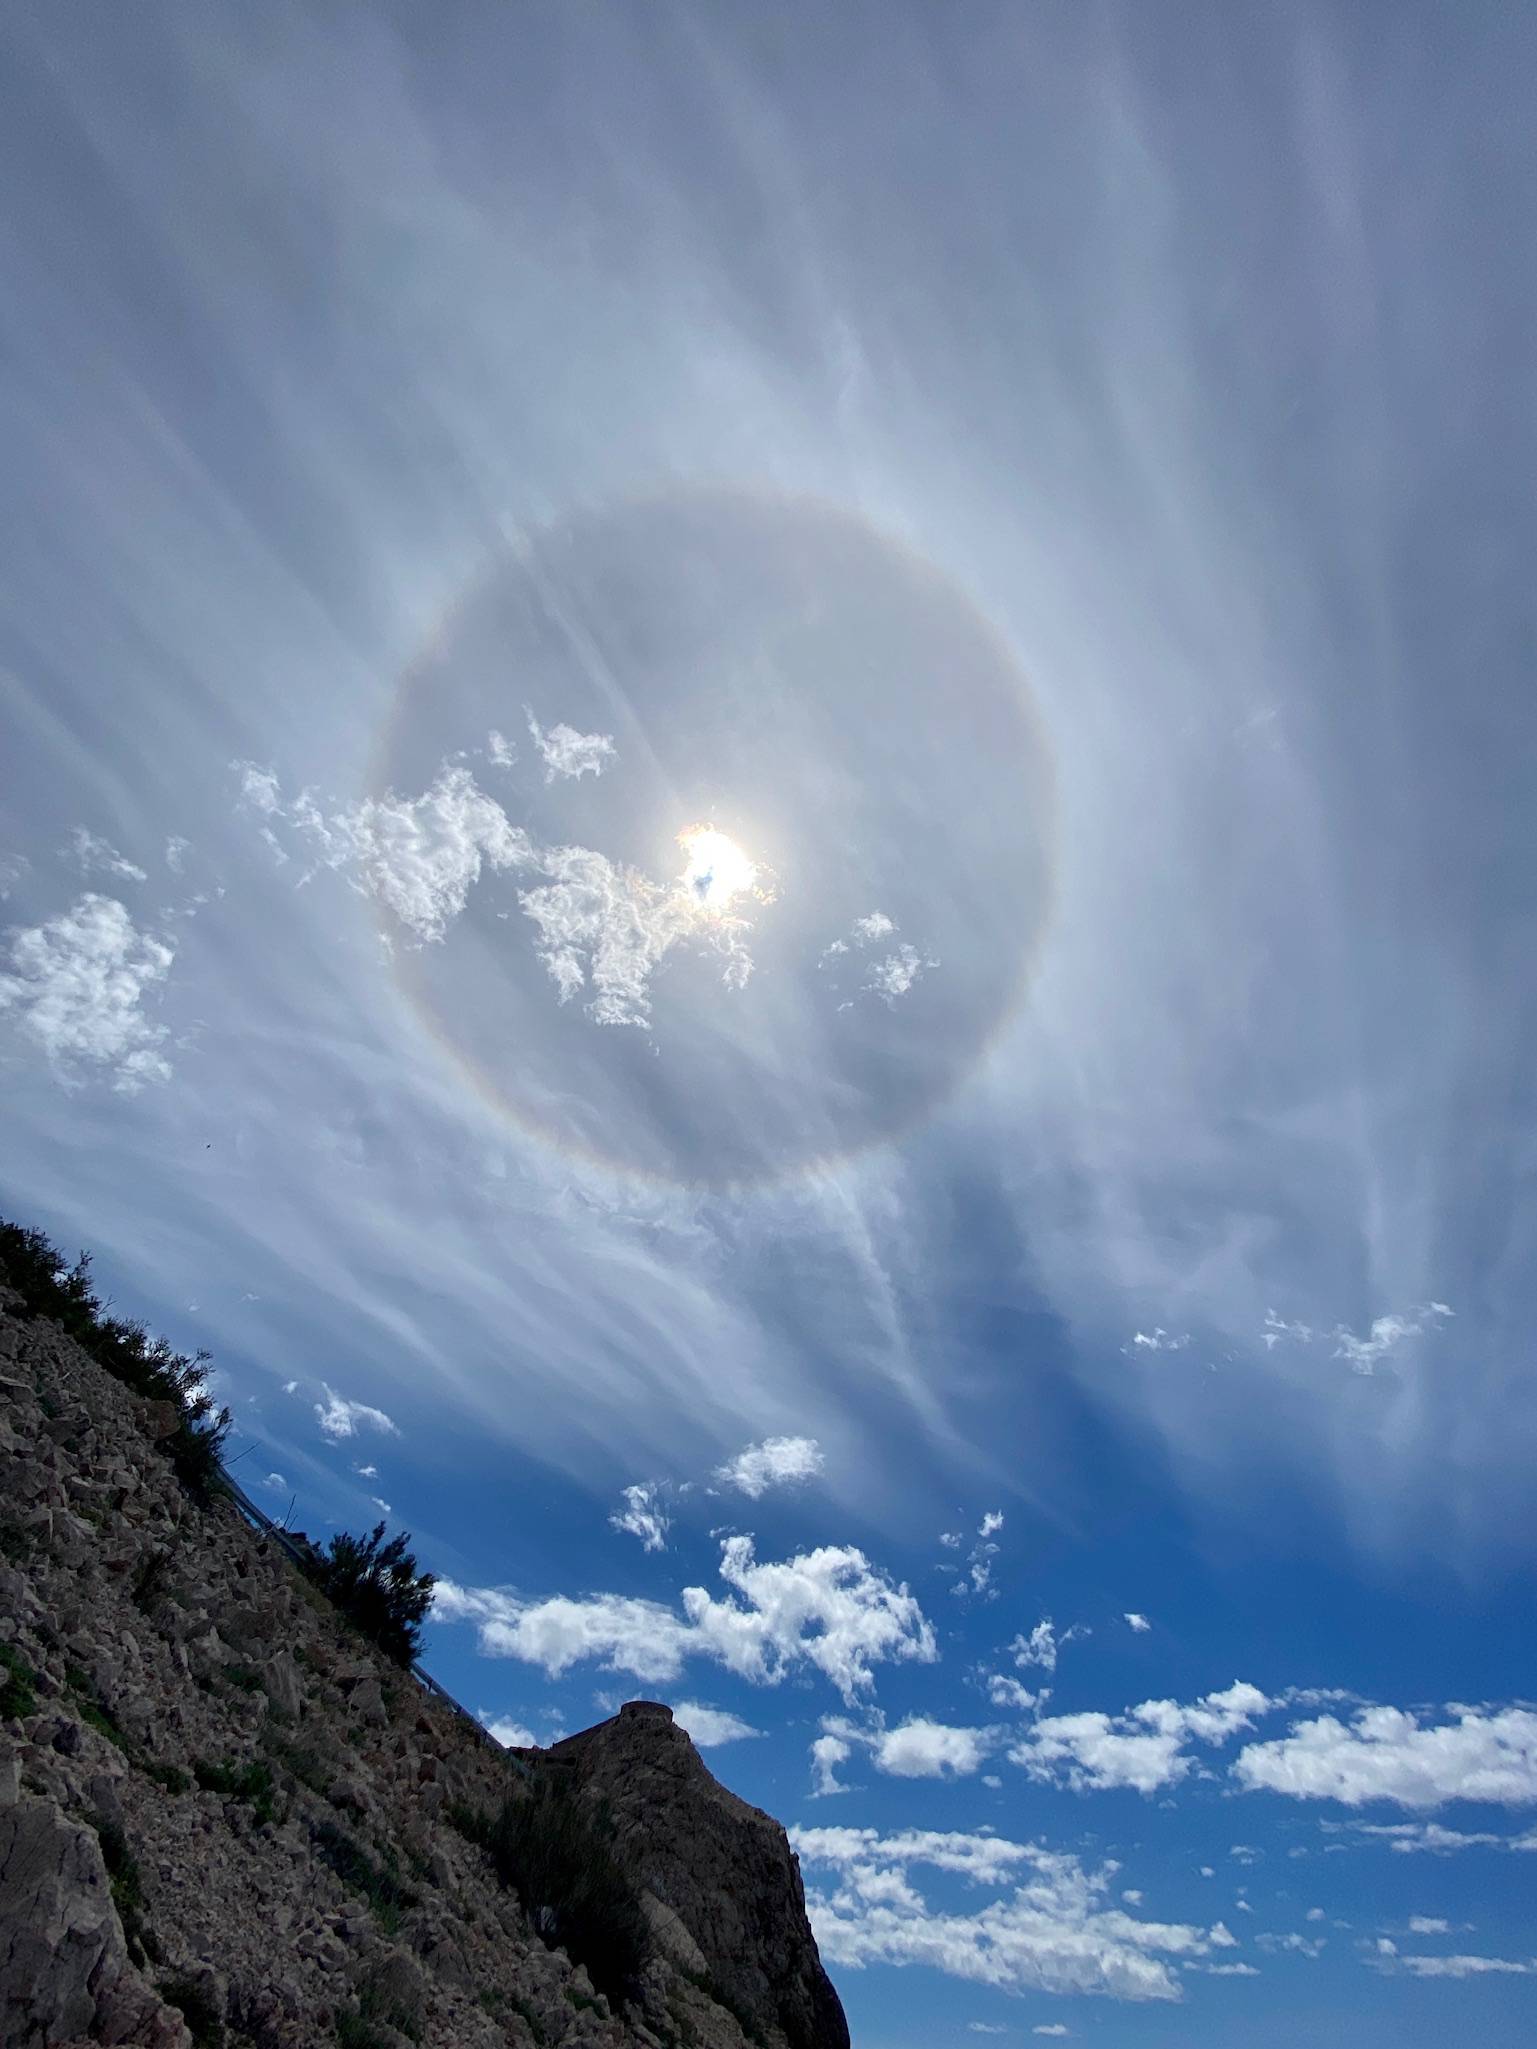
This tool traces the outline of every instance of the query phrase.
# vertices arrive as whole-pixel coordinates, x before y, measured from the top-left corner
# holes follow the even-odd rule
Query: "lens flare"
[[[703,910],[720,915],[728,911],[734,899],[755,889],[759,869],[730,837],[708,824],[694,824],[676,836],[687,857],[687,865],[678,883]]]

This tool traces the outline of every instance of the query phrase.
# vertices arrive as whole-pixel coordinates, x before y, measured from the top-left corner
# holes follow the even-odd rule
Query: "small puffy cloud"
[[[673,1703],[674,1722],[687,1733],[699,1749],[717,1747],[729,1742],[761,1736],[761,1732],[733,1713],[696,1702]]]
[[[274,1493],[281,1493],[289,1491],[289,1481],[280,1473],[274,1471],[266,1474],[260,1483],[263,1488]]]
[[[130,861],[105,840],[93,834],[83,827],[75,827],[65,848],[67,856],[83,875],[99,874],[121,881],[144,883],[148,874],[142,867]]]
[[[890,1005],[909,992],[925,972],[941,965],[937,957],[921,954],[910,944],[903,942],[895,950],[871,965],[863,987]]]
[[[1269,1701],[1258,1689],[1238,1681],[1229,1689],[1184,1706],[1168,1700],[1147,1701],[1117,1717],[1095,1711],[1038,1719],[1007,1754],[1037,1782],[1062,1784],[1078,1792],[1128,1787],[1147,1795],[1182,1781],[1193,1767],[1192,1743],[1218,1744],[1249,1725],[1254,1716],[1267,1710]]]
[[[187,853],[191,851],[191,842],[185,838],[178,835],[171,835],[166,840],[164,846],[164,859],[166,867],[174,874],[182,874]]]
[[[601,734],[582,734],[562,722],[545,731],[531,711],[526,710],[528,730],[544,763],[546,784],[562,779],[577,779],[588,774],[598,777],[617,756],[612,736]]]
[[[1072,2032],[1066,2024],[1060,2022],[1036,2024],[1032,2029],[1032,2034],[1037,2037],[1059,2039],[1068,2038]]]
[[[366,1479],[375,1479],[379,1476],[377,1466],[370,1464],[355,1466],[354,1471],[357,1476]]]
[[[298,1389],[298,1381],[295,1379],[291,1379],[283,1383],[282,1391],[287,1395],[294,1395]]]
[[[1448,1721],[1426,1725],[1416,1715],[1391,1707],[1368,1707],[1347,1724],[1331,1714],[1294,1724],[1287,1736],[1246,1746],[1233,1764],[1234,1777],[1249,1790],[1269,1790],[1302,1799],[1331,1799],[1352,1807],[1379,1800],[1422,1810],[1461,1800],[1517,1806],[1537,1802],[1537,1712],[1517,1707],[1489,1713],[1465,1708]]]
[[[1419,1915],[1410,1915],[1408,1922],[1409,1932],[1417,1936],[1440,1936],[1450,1933],[1450,1922],[1444,1918]]]
[[[1152,1625],[1148,1617],[1138,1612],[1129,1611],[1124,1614],[1124,1619],[1134,1633],[1145,1633],[1151,1630]]]
[[[1010,2032],[1007,2028],[999,2024],[979,2021],[968,2022],[968,2032],[989,2035],[1002,2035]]]
[[[1406,1341],[1421,1336],[1440,1322],[1453,1316],[1455,1312],[1447,1305],[1438,1301],[1424,1304],[1409,1312],[1390,1312],[1374,1319],[1365,1337],[1359,1337],[1341,1324],[1332,1332],[1336,1342],[1334,1356],[1348,1361],[1354,1371],[1366,1375],[1372,1374],[1379,1362],[1401,1348]]]
[[[643,1551],[652,1552],[665,1550],[670,1521],[660,1509],[658,1487],[653,1483],[638,1483],[623,1488],[625,1509],[608,1517],[610,1524],[616,1530],[636,1536],[642,1543]]]
[[[1257,1967],[1242,1960],[1217,1964],[1208,1964],[1203,1967],[1206,1975],[1221,1977],[1239,1977],[1246,1978],[1257,1977],[1261,1974]]]
[[[834,1733],[825,1733],[813,1741],[810,1750],[813,1767],[813,1797],[824,1797],[849,1790],[837,1777],[838,1768],[849,1760],[852,1753],[852,1745],[847,1739]]]
[[[1039,1622],[1027,1636],[1022,1634],[1014,1638],[1008,1647],[1019,1668],[1038,1667],[1049,1672],[1055,1672],[1061,1650],[1072,1641],[1088,1637],[1092,1632],[1084,1625],[1073,1625],[1059,1636],[1050,1617]]]
[[[808,1889],[808,1911],[824,1960],[855,1970],[871,1964],[922,1965],[970,1982],[1013,1992],[1095,1993],[1128,2000],[1176,2000],[1182,1996],[1178,1965],[1207,1957],[1222,1941],[1214,1929],[1141,1920],[1107,1898],[1114,1865],[1091,1869],[1073,1856],[987,1834],[912,1830],[883,1835],[873,1828],[792,1829],[791,1843],[814,1878]],[[926,1897],[917,1876],[925,1868],[954,1875],[988,1898],[940,1905]]]
[[[1307,1922],[1314,1923],[1321,1922],[1326,1919],[1325,1909],[1316,1906],[1309,1909],[1304,1917]]]
[[[501,768],[510,768],[517,760],[516,750],[503,734],[499,730],[493,729],[488,733],[487,739],[486,754],[492,765]]]
[[[133,1094],[147,1083],[169,1081],[172,1070],[162,1050],[168,1033],[147,1019],[143,1006],[147,995],[166,981],[175,951],[160,939],[138,930],[126,908],[114,899],[86,893],[66,912],[34,927],[13,928],[6,938],[10,973],[0,973],[0,1015],[10,1014],[18,1031],[42,1050],[62,1082],[76,1086],[94,1070],[109,1076],[115,1092]]]
[[[523,1724],[509,1717],[491,1715],[485,1710],[480,1710],[478,1718],[485,1729],[502,1747],[517,1748],[539,1748],[535,1734]]]
[[[1309,1938],[1294,1930],[1280,1935],[1264,1931],[1255,1937],[1257,1946],[1269,1955],[1296,1954],[1315,1961],[1327,1946],[1327,1937]]]
[[[978,1772],[995,1740],[995,1733],[988,1729],[944,1725],[928,1718],[914,1717],[874,1739],[873,1752],[877,1768],[889,1776],[913,1778],[965,1777]]]
[[[989,1698],[993,1705],[1023,1712],[1031,1710],[1050,1695],[1045,1692],[1030,1692],[1021,1682],[1009,1675],[995,1673],[987,1675],[987,1689]]]
[[[824,1469],[824,1455],[815,1439],[802,1436],[777,1436],[748,1446],[716,1471],[717,1478],[755,1500],[774,1487],[805,1481],[818,1475]]]
[[[908,993],[925,972],[940,965],[939,960],[902,940],[878,958],[871,958],[868,950],[894,938],[900,927],[884,912],[877,909],[854,920],[845,937],[835,939],[823,949],[819,965],[825,968],[845,957],[865,956],[858,964],[864,976],[857,986],[860,993],[875,995],[890,1007]],[[852,990],[853,985],[842,983],[841,969],[834,968],[833,979]]]
[[[1156,1325],[1151,1332],[1135,1331],[1131,1340],[1132,1348],[1155,1352],[1175,1352],[1187,1349],[1192,1340],[1190,1333],[1172,1334]]]
[[[322,1434],[334,1442],[352,1437],[361,1429],[371,1429],[393,1435],[399,1434],[393,1420],[381,1409],[343,1398],[322,1382],[325,1401],[313,1405]]]
[[[986,1511],[978,1527],[978,1537],[985,1539],[990,1538],[1004,1527],[1005,1517],[1002,1511]]]
[[[688,1658],[709,1659],[754,1684],[773,1685],[804,1665],[821,1671],[847,1702],[873,1687],[875,1665],[895,1661],[933,1662],[938,1653],[934,1633],[909,1589],[878,1570],[854,1547],[822,1547],[781,1562],[759,1561],[750,1536],[732,1536],[722,1542],[720,1575],[730,1591],[721,1599],[702,1587],[684,1587],[680,1612],[662,1603],[605,1594],[529,1602],[504,1589],[474,1590],[440,1582],[433,1605],[436,1616],[477,1621],[482,1651],[538,1664],[552,1677],[586,1660],[651,1681],[676,1679]]]

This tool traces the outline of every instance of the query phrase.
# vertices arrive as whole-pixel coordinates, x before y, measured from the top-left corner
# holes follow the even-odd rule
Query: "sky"
[[[1520,2045],[1537,2033],[1537,1415],[1530,1336],[1537,1307],[1537,800],[1532,15],[1503,5],[744,5],[20,4],[0,26],[0,1086],[0,1203],[95,1260],[116,1305],[210,1355],[245,1486],[314,1535],[388,1518],[441,1580],[426,1664],[506,1740],[551,1740],[638,1696],[668,1700],[721,1777],[792,1830],[820,1943],[862,2049],[949,2043]]]

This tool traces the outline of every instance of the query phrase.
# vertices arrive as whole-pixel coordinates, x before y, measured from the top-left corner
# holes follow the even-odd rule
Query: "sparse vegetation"
[[[321,1821],[313,1835],[319,1853],[347,1889],[367,1900],[381,1929],[387,1936],[396,1933],[403,1913],[416,1904],[416,1896],[403,1886],[393,1862],[377,1865],[357,1843],[333,1822]]]
[[[332,1537],[327,1553],[318,1553],[307,1569],[316,1585],[353,1626],[400,1666],[407,1669],[418,1655],[421,1625],[431,1604],[435,1576],[419,1571],[405,1532],[386,1540],[382,1521],[363,1539],[344,1532]]]
[[[194,2049],[224,2049],[226,2036],[223,2018],[203,1985],[192,1979],[172,1979],[163,1982],[160,1989],[166,2002],[180,2010],[193,2041]]]
[[[167,1553],[155,1551],[146,1554],[135,1569],[130,1585],[130,1597],[135,1607],[149,1616],[169,1593],[169,1559]]]
[[[534,1929],[551,1947],[562,1946],[575,1963],[584,1964],[595,1987],[618,2006],[636,1993],[647,1947],[647,1930],[636,1889],[613,1850],[611,1828],[603,1807],[552,1777],[542,1776],[529,1793],[510,1795],[496,1816],[479,1816],[460,1805],[448,1814],[454,1826],[487,1851],[502,1883],[516,1891]]]
[[[170,1794],[179,1795],[189,1790],[193,1782],[189,1774],[176,1765],[147,1760],[140,1762],[144,1774]]]
[[[104,1820],[98,1824],[97,1833],[114,1903],[129,1943],[138,1945],[149,1960],[159,1960],[159,1946],[144,1920],[144,1904],[138,1864],[119,1825]]]
[[[20,1719],[33,1713],[36,1708],[35,1684],[37,1674],[10,1644],[0,1644],[0,1718]]]
[[[199,1786],[250,1805],[258,1821],[266,1822],[275,1819],[274,1782],[270,1766],[261,1761],[252,1761],[242,1765],[199,1760],[193,1765],[194,1775]]]
[[[190,1493],[205,1505],[217,1490],[221,1479],[220,1452],[231,1422],[228,1409],[217,1409],[206,1387],[207,1353],[179,1354],[164,1338],[150,1338],[142,1324],[111,1316],[90,1282],[90,1256],[83,1252],[71,1267],[43,1233],[0,1220],[0,1278],[22,1296],[26,1317],[50,1316],[110,1373],[142,1397],[171,1403],[179,1414],[175,1429],[157,1443]]]

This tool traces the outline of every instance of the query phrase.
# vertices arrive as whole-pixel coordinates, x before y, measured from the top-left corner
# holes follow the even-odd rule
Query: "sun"
[[[735,897],[754,890],[758,874],[757,866],[730,837],[713,826],[701,823],[688,827],[677,836],[679,845],[684,849],[688,861],[678,884],[701,909],[718,915],[726,913]]]

